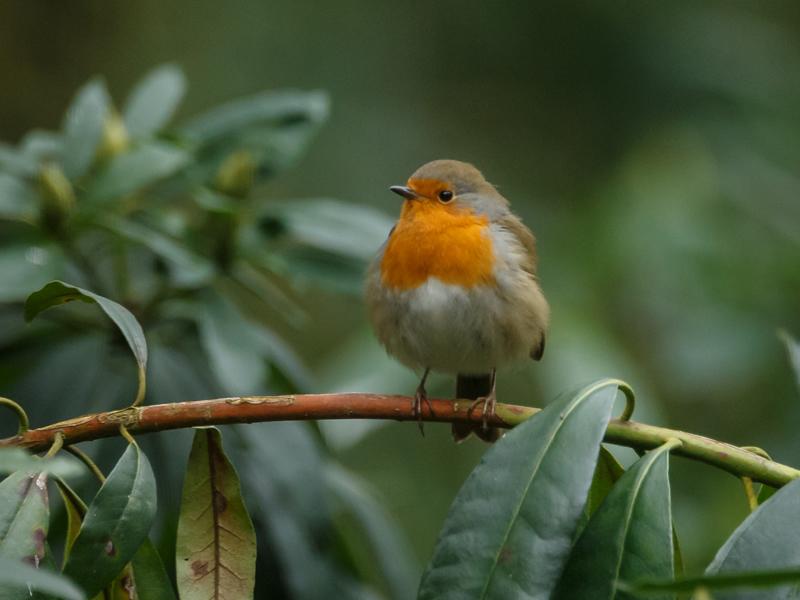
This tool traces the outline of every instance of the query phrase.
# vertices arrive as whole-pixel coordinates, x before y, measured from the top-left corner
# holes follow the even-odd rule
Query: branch
[[[119,426],[124,425],[130,433],[137,434],[196,426],[274,421],[332,419],[389,419],[399,421],[414,421],[411,398],[406,396],[351,393],[236,397],[129,408],[79,417],[39,428],[21,432],[15,436],[0,440],[0,447],[19,446],[34,452],[44,451],[52,445],[57,433],[63,434],[65,445],[119,435]],[[656,448],[673,437],[683,442],[673,453],[706,463],[741,477],[779,487],[800,476],[800,471],[768,459],[748,450],[698,435],[615,418],[610,422],[605,437],[606,442],[642,450]],[[424,405],[422,419],[431,422],[481,422],[481,410],[470,411],[472,401],[431,399],[431,409]],[[541,409],[498,403],[495,416],[488,420],[490,426],[511,427],[538,413]]]

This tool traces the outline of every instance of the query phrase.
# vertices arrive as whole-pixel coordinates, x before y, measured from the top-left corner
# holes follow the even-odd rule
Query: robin
[[[483,425],[453,424],[453,437],[459,442],[473,432],[489,442],[497,438],[500,432],[487,427],[487,420],[494,412],[496,401],[496,368],[528,358],[542,359],[550,311],[536,276],[537,262],[534,234],[510,211],[509,203],[473,165],[453,160],[437,160],[421,166],[404,185],[389,188],[404,198],[400,217],[368,270],[366,289],[367,308],[376,335],[389,354],[408,367],[424,371],[413,401],[413,412],[421,419],[422,404],[428,402],[425,385],[430,370],[457,374],[456,397],[477,399],[483,406]]]

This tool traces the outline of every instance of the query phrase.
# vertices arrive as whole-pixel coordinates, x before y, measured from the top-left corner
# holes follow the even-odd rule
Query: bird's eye
[[[449,202],[453,197],[453,192],[449,190],[444,190],[439,192],[438,197],[440,201],[445,202]]]

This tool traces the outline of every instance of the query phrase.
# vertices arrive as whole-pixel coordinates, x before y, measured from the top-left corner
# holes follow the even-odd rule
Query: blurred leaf
[[[66,577],[57,573],[33,567],[15,560],[11,560],[0,557],[0,596],[5,600],[10,600],[14,598],[31,598],[30,590],[34,590],[67,600],[86,600],[83,592]]]
[[[362,293],[365,266],[362,261],[313,248],[300,246],[276,249],[262,264],[267,267],[299,284],[326,287],[339,293],[358,294]]]
[[[242,499],[238,474],[224,452],[221,434],[216,428],[197,428],[195,434],[184,483],[176,545],[176,574],[179,593],[182,598],[214,599],[231,598],[251,598],[255,581],[256,549],[255,531]]]
[[[779,336],[785,343],[788,356],[791,367],[795,375],[798,387],[800,388],[800,345],[795,338],[785,331],[779,331]]]
[[[176,596],[162,560],[153,544],[148,537],[146,538],[132,559],[132,564],[137,600],[176,600]]]
[[[62,564],[62,569],[66,566],[73,544],[79,533],[82,523],[87,511],[87,507],[83,501],[73,489],[65,482],[61,479],[57,478],[56,483],[64,505],[67,519],[67,528],[64,547],[64,554]]]
[[[29,321],[48,308],[69,302],[79,300],[86,303],[96,303],[117,326],[125,338],[137,362],[140,376],[140,393],[143,393],[143,383],[147,362],[147,345],[141,326],[133,315],[123,306],[111,300],[87,290],[58,281],[53,281],[29,296],[25,303],[25,320]]]
[[[65,116],[63,127],[63,149],[61,160],[64,171],[71,180],[76,180],[86,173],[93,163],[102,135],[104,122],[111,106],[111,102],[104,83],[99,79],[94,79],[81,88],[77,93]]]
[[[276,335],[257,323],[246,319],[230,301],[214,292],[203,295],[203,301],[198,311],[201,340],[210,360],[213,372],[229,394],[244,395],[255,393],[264,386],[267,359],[273,363],[294,383],[300,387],[306,387],[309,377],[305,368],[291,349]]]
[[[420,583],[419,598],[468,597],[508,598],[522,595],[544,598],[552,593],[565,560],[589,489],[601,442],[617,391],[616,382],[603,380],[556,400],[537,415],[511,430],[489,449],[456,496],[443,526],[432,557]]]
[[[304,152],[309,141],[328,114],[328,100],[326,95],[320,92],[267,92],[228,103],[191,120],[180,132],[197,146],[197,163],[192,170],[192,179],[210,182],[215,179],[222,164],[233,153],[245,151],[255,167],[255,180],[289,166]]]
[[[645,580],[630,582],[620,582],[617,587],[638,597],[662,596],[666,593],[689,593],[702,588],[708,591],[731,590],[741,590],[736,597],[749,598],[776,598],[776,596],[751,591],[758,588],[773,588],[780,585],[793,584],[800,584],[800,569],[788,569],[786,570],[760,571],[748,571],[691,577],[680,578],[673,580]],[[715,593],[714,598],[729,597],[725,595],[719,596]]]
[[[641,458],[622,475],[590,520],[571,552],[553,598],[587,598],[606,599],[631,598],[626,594],[618,594],[615,588],[617,580],[634,581],[645,577],[668,578],[673,576],[673,559],[669,480],[668,481],[669,446],[664,445]]]
[[[38,211],[38,200],[36,194],[26,183],[11,175],[0,173],[0,219],[16,220],[29,223],[35,222]]]
[[[10,176],[19,177],[30,177],[36,174],[38,163],[11,146],[7,144],[0,142],[0,171],[3,171]]]
[[[58,476],[69,477],[81,473],[81,466],[63,457],[41,458],[31,454],[21,448],[13,447],[1,447],[0,452],[0,473],[10,473],[23,470],[50,473]]]
[[[796,567],[800,562],[800,544],[796,543],[800,535],[800,521],[797,517],[800,512],[800,480],[794,480],[779,490],[768,500],[749,515],[727,540],[706,570],[706,575],[727,574],[757,570],[773,570]],[[799,589],[795,586],[787,587],[760,593],[731,593],[714,596],[720,599],[749,598],[760,598],[778,600],[784,598],[796,598]]]
[[[324,545],[330,526],[330,508],[323,479],[324,468],[318,447],[307,426],[301,423],[278,422],[235,427],[243,444],[236,455],[242,479],[246,482],[245,492],[257,532],[258,544],[267,552],[259,554],[263,558],[272,558],[292,596],[299,598],[326,598],[333,587],[337,574],[331,567],[331,558]]]
[[[91,503],[64,570],[64,574],[70,576],[91,598],[110,584],[131,559],[147,536],[156,513],[156,490],[154,476],[148,460],[135,444],[130,444]]]
[[[22,561],[38,567],[45,555],[45,545],[49,523],[49,512],[46,473],[19,471],[10,475],[0,483],[0,557]],[[28,594],[21,594],[15,597],[24,598]]]
[[[101,225],[127,239],[143,245],[157,255],[165,260],[170,267],[170,276],[175,285],[182,287],[195,287],[206,283],[214,276],[214,266],[203,257],[195,253],[167,235],[147,225],[136,221],[107,216],[101,220]]]
[[[117,155],[89,182],[84,199],[85,201],[95,203],[114,200],[118,198],[138,191],[176,173],[189,162],[190,156],[187,152],[175,146],[161,142],[145,142],[128,151]]]
[[[183,134],[197,143],[203,145],[231,136],[235,136],[250,129],[256,125],[265,123],[289,125],[302,122],[322,122],[328,117],[329,105],[327,95],[321,92],[288,92],[263,92],[250,97],[232,101],[190,120],[181,130]]]
[[[414,597],[418,572],[416,561],[408,545],[401,532],[383,507],[357,477],[332,462],[325,470],[326,481],[333,495],[339,498],[345,510],[352,514],[366,535],[372,548],[374,559],[378,564],[379,569],[389,588],[391,598],[401,600]]]
[[[182,70],[174,64],[166,64],[158,67],[149,72],[134,88],[127,100],[123,112],[124,121],[128,131],[132,137],[144,137],[155,133],[164,127],[172,117],[178,106],[185,92],[186,86],[186,79]]]
[[[268,203],[264,206],[261,216],[280,220],[285,228],[285,235],[305,245],[336,254],[364,261],[371,260],[385,241],[395,221],[384,214],[369,207],[328,199],[313,199],[292,201],[279,204]]]
[[[61,134],[54,132],[39,130],[30,130],[23,138],[20,143],[20,153],[28,160],[32,161],[36,166],[35,170],[38,170],[39,165],[44,162],[55,162],[59,161],[63,153],[64,142]]]
[[[60,250],[55,245],[41,245],[27,244],[25,245],[8,245],[0,248],[0,278],[3,282],[0,286],[0,302],[15,302],[23,300],[34,290],[42,286],[49,281],[64,274],[66,261]]]

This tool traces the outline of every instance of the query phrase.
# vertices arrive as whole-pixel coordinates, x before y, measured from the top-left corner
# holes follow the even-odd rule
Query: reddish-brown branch
[[[238,397],[137,407],[85,416],[26,431],[16,436],[0,440],[0,447],[19,446],[38,453],[50,447],[57,433],[63,434],[65,445],[119,435],[119,425],[124,425],[130,433],[135,434],[206,425],[296,420],[341,419],[383,419],[413,422],[412,399],[408,396],[349,393]],[[800,471],[772,461],[745,449],[690,433],[615,418],[609,423],[605,441],[644,450],[657,447],[672,438],[682,442],[673,452],[773,486],[780,486],[800,476]],[[471,410],[472,401],[432,399],[430,405],[423,405],[422,420],[437,422],[481,422],[481,410]],[[493,417],[488,422],[489,426],[512,427],[540,411],[536,408],[499,404]]]

